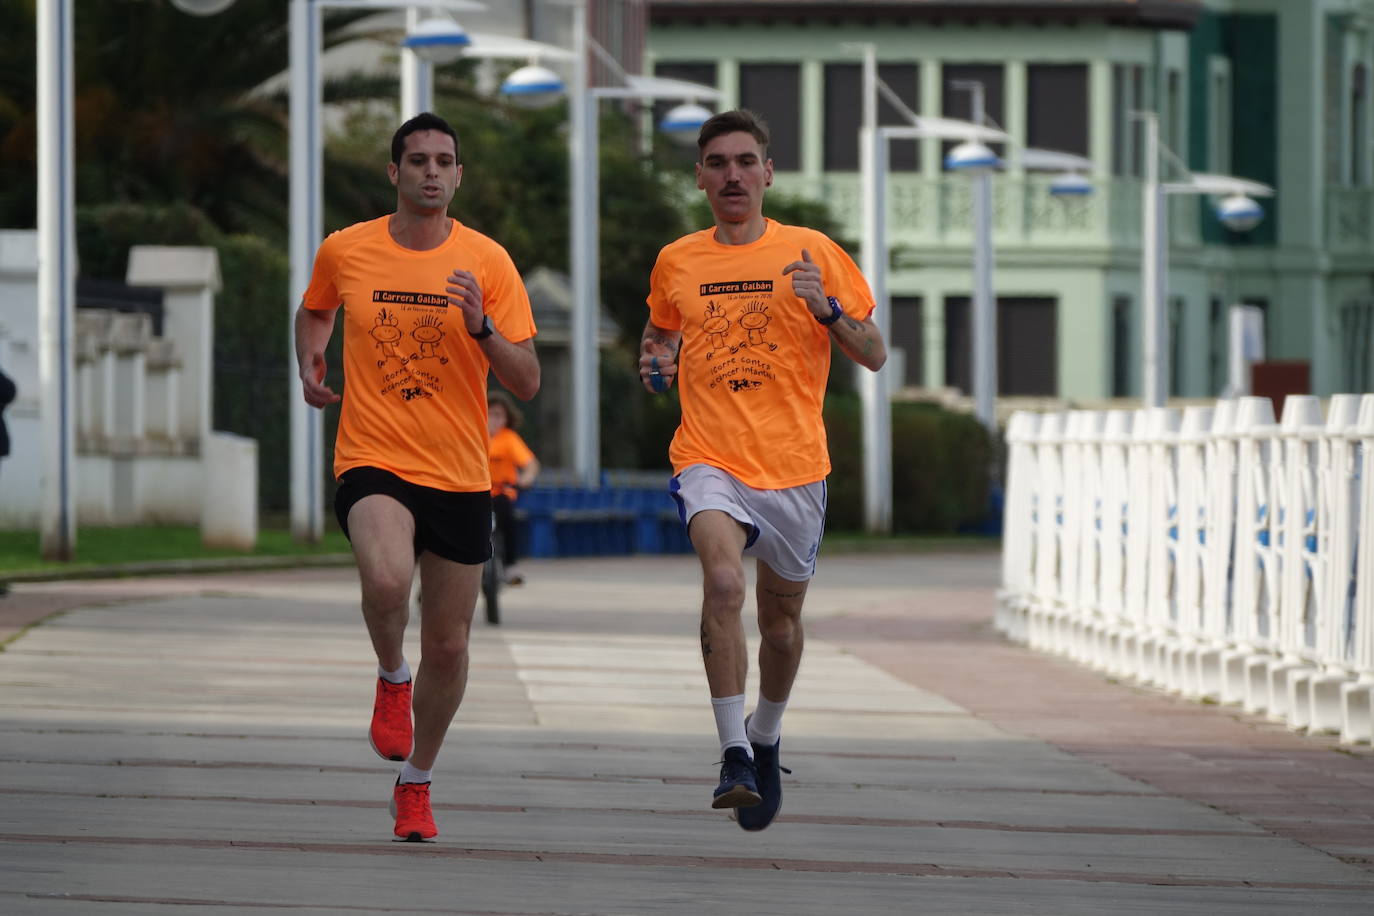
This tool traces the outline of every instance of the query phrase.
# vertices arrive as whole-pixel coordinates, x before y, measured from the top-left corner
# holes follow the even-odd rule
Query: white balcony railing
[[[1278,425],[1268,398],[1244,398],[1207,407],[1100,412],[1016,413],[1008,426],[1009,461],[1004,526],[1003,582],[996,625],[1010,637],[1120,676],[1195,698],[1242,706],[1298,730],[1339,733],[1345,743],[1370,742],[1374,731],[1374,394],[1332,396],[1324,422],[1317,398],[1291,396]]]
[[[1118,179],[1097,183],[1092,194],[1079,197],[1055,197],[1049,193],[1049,174],[998,174],[993,181],[994,241],[998,247],[1061,249],[1139,248],[1141,228],[1141,185],[1137,179]],[[974,243],[970,184],[965,176],[943,175],[934,178],[907,173],[891,173],[888,182],[889,237],[893,247],[969,247]],[[862,206],[859,176],[851,173],[830,173],[823,177],[819,186],[794,173],[778,174],[777,188],[792,194],[824,200],[849,234],[857,238],[862,230]],[[1176,248],[1196,247],[1200,242],[1197,198],[1176,196],[1170,200],[1171,245]]]

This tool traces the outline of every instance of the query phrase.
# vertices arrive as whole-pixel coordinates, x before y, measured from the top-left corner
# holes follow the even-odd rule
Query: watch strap
[[[817,318],[818,323],[824,326],[828,326],[832,325],[844,315],[843,309],[838,299],[832,296],[828,296],[827,301],[831,308],[831,312],[829,316],[822,318]]]
[[[491,320],[489,316],[484,315],[483,321],[481,329],[477,333],[468,332],[471,337],[476,340],[483,340],[493,335],[494,329]]]

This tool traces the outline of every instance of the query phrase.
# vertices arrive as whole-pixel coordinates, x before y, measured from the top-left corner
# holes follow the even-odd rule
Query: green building
[[[1226,386],[1229,306],[1249,303],[1264,311],[1267,360],[1305,362],[1311,392],[1374,391],[1374,166],[1371,162],[1370,71],[1374,61],[1374,2],[1367,0],[859,0],[649,0],[648,63],[654,72],[716,85],[728,106],[752,107],[770,121],[778,189],[828,201],[854,240],[862,233],[857,134],[861,109],[860,43],[875,45],[882,79],[916,114],[968,118],[970,97],[950,84],[974,79],[984,85],[988,113],[1015,141],[993,186],[1001,396],[1053,396],[1079,402],[1139,395],[1141,388],[1141,242],[1144,124],[1132,111],[1157,112],[1161,140],[1190,170],[1252,179],[1274,186],[1263,223],[1243,235],[1222,227],[1208,197],[1169,195],[1170,393],[1182,397],[1216,397]],[[906,353],[899,385],[969,388],[970,365],[971,215],[968,181],[942,169],[947,140],[893,141],[889,182],[892,339]],[[1067,199],[1049,195],[1050,176],[1019,169],[1014,150],[1029,146],[1077,153],[1094,160],[1093,195]],[[903,123],[898,110],[884,102],[881,124]],[[1165,180],[1181,176],[1165,154],[1161,166]]]

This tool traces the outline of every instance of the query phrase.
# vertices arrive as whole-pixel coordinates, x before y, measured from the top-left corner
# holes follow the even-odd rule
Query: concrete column
[[[178,404],[178,433],[195,441],[194,449],[205,449],[210,429],[213,356],[214,297],[222,288],[217,253],[212,247],[134,246],[130,252],[127,280],[131,285],[162,287],[165,291],[163,336],[171,340],[182,358],[184,368],[182,394]]]

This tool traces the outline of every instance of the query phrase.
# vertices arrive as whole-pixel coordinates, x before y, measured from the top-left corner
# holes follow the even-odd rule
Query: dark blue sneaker
[[[780,809],[782,796],[781,781],[781,772],[792,773],[789,769],[780,766],[779,757],[780,739],[767,747],[751,741],[757,777],[757,786],[761,800],[756,806],[739,809],[736,814],[740,827],[748,831],[760,831],[769,826]]]
[[[743,748],[731,747],[724,752],[721,764],[720,785],[715,789],[712,807],[717,809],[728,808],[743,808],[760,804],[761,798],[758,791],[756,766]]]

